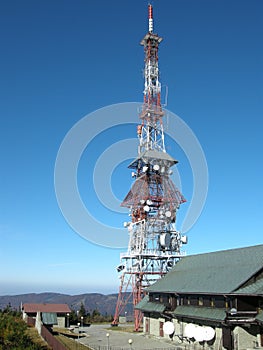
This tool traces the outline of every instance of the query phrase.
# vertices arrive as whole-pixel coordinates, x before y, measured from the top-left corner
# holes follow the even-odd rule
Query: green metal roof
[[[250,294],[263,295],[263,278],[259,279],[259,280],[244,287],[242,287],[236,290],[235,293],[242,294]]]
[[[43,312],[42,315],[42,322],[47,325],[57,325],[57,315],[58,314],[54,313]]]
[[[261,322],[262,324],[263,322],[263,312],[261,312],[256,316],[256,320]]]
[[[183,257],[175,266],[173,269],[146,290],[152,292],[197,293],[208,293],[212,294],[225,293],[232,293],[239,288],[257,272],[263,268],[263,245],[259,245],[250,247],[214,252]]]
[[[225,319],[226,315],[225,309],[221,309],[205,307],[185,306],[177,306],[177,308],[173,311],[173,315],[177,317],[179,316],[187,318],[196,319],[202,319],[214,321],[222,321]]]
[[[149,296],[145,296],[134,308],[145,312],[155,312],[159,313],[164,311],[165,310],[165,306],[162,304],[154,302],[150,302],[149,300]]]

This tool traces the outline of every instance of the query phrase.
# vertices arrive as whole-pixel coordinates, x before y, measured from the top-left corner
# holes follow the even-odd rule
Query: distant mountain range
[[[80,309],[81,302],[83,304],[87,312],[92,312],[93,310],[97,310],[103,315],[114,315],[118,296],[118,294],[105,295],[97,293],[92,293],[77,295],[69,295],[65,294],[55,293],[45,292],[47,293],[38,293],[40,294],[33,293],[17,295],[12,295],[0,296],[0,309],[4,309],[10,302],[12,308],[19,309],[21,304],[28,303],[66,303],[71,309],[76,311]],[[132,314],[133,307],[131,302],[124,308],[128,315]]]

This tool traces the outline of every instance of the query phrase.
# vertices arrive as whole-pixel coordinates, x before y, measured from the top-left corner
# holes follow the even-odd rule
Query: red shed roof
[[[48,312],[63,313],[67,313],[71,312],[71,311],[67,304],[52,304],[44,303],[40,304],[32,303],[25,303],[22,308],[24,312],[28,313],[43,312]]]

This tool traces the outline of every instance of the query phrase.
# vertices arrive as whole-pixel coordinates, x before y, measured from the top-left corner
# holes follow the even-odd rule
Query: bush
[[[12,310],[10,306],[7,306],[4,310],[0,310],[0,349],[3,350],[39,350],[42,348],[32,342],[30,338],[26,333],[27,329],[27,325],[25,323],[21,318],[21,314],[19,312]]]

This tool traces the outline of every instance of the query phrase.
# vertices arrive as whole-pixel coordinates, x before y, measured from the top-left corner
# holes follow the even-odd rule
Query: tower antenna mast
[[[165,275],[184,254],[181,250],[182,244],[187,243],[187,238],[176,229],[176,214],[179,207],[185,200],[170,178],[172,168],[178,161],[173,158],[166,152],[164,139],[163,120],[165,114],[161,102],[161,84],[159,79],[158,50],[162,38],[153,32],[153,6],[148,4],[148,17],[149,25],[148,32],[141,41],[145,54],[143,104],[139,115],[140,123],[137,127],[138,145],[138,156],[128,167],[133,170],[132,175],[135,180],[131,189],[126,196],[121,205],[129,209],[130,221],[123,224],[128,230],[129,238],[128,251],[121,254],[120,265],[116,268],[120,275],[120,286],[114,318],[112,325],[118,325],[120,316],[124,311],[128,303],[132,300],[134,313],[134,324],[136,332],[141,328],[142,312],[136,309],[136,305],[142,300],[146,288]]]

